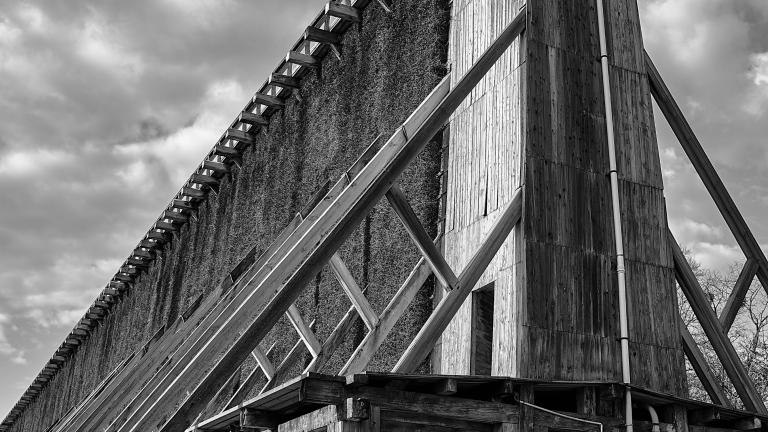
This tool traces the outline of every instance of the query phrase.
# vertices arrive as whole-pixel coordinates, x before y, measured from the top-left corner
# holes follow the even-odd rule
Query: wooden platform
[[[621,430],[625,428],[620,416],[623,391],[621,383],[601,382],[549,382],[501,377],[437,375],[409,375],[371,372],[344,377],[310,373],[297,378],[260,396],[198,423],[191,431],[267,430],[285,432],[316,431],[496,431],[557,429],[562,430],[599,430],[597,425],[575,420],[582,419],[603,424],[603,430]],[[636,413],[635,430],[650,431],[654,428],[647,405],[653,407],[659,416],[658,431],[711,432],[730,430],[763,430],[768,417],[654,392],[638,387],[632,387]]]

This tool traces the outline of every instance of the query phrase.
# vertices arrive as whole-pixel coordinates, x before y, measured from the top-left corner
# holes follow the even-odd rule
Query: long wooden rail
[[[525,25],[525,8],[452,90],[447,76],[381,148],[377,139],[341,179],[306,207],[260,258],[241,263],[219,289],[219,294],[205,299],[186,321],[175,324],[173,331],[167,332],[135,367],[126,368],[107,384],[97,398],[88,400],[74,415],[57,425],[55,431],[137,431],[142,430],[180,431],[194,422],[197,415],[232,376],[232,372],[253,352],[259,360],[259,368],[270,379],[265,390],[277,384],[291,358],[307,349],[314,357],[305,372],[320,369],[341,343],[347,330],[360,318],[370,330],[357,352],[364,354],[355,357],[355,366],[366,365],[429,275],[436,274],[451,290],[418,336],[419,344],[408,348],[399,363],[410,364],[420,361],[429,352],[441,330],[455,313],[455,307],[471,289],[521,215],[522,195],[520,190],[468,267],[457,277],[428,238],[405,196],[395,185],[397,178],[446,122],[457,107],[523,30]],[[377,317],[336,251],[372,208],[386,196],[423,256],[383,313]],[[325,343],[320,342],[292,305],[311,278],[325,265],[331,265],[353,305]],[[282,315],[288,313],[299,336],[299,341],[280,365],[274,367],[258,348],[259,344]],[[236,393],[245,391],[243,385]],[[234,397],[227,405],[236,403]]]
[[[645,64],[652,95],[733,234],[747,260],[723,311],[719,318],[715,315],[673,236],[669,234],[675,260],[675,268],[677,279],[692,308],[743,403],[751,410],[764,414],[768,411],[728,338],[727,334],[750,285],[756,275],[768,294],[768,260],[759,245],[696,136],[650,57],[646,51]],[[692,345],[687,330],[680,335],[687,354],[710,397],[726,405],[722,392],[718,392],[708,367],[696,347]]]

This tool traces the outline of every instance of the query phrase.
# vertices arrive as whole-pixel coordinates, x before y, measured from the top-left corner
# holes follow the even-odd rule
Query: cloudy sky
[[[130,2],[11,0],[0,2],[0,383],[0,419],[4,416],[170,198],[318,10],[325,0],[135,0]],[[768,227],[759,226],[768,210],[768,145],[768,3],[764,0],[640,0],[646,45],[759,239],[768,245]],[[721,268],[743,257],[663,121],[658,122],[671,224],[681,243],[690,247],[705,265]]]

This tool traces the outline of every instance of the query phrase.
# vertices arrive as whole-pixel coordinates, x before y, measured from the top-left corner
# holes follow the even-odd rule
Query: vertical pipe
[[[629,387],[631,381],[629,357],[627,307],[624,251],[620,205],[613,116],[605,25],[604,8],[604,0],[596,0],[597,5],[603,89],[606,115],[606,124],[609,153],[610,178],[612,199],[615,244],[617,260],[617,272],[619,295],[620,336],[622,368],[622,380],[626,387],[625,392],[625,402],[626,432],[632,432],[633,428],[631,391]]]

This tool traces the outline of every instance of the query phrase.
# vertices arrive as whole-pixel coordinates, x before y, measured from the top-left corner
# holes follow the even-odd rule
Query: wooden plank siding
[[[618,380],[621,374],[618,335],[618,298],[607,141],[599,55],[597,19],[594,5],[553,0],[530,0],[525,42],[516,43],[453,115],[450,126],[445,245],[446,256],[452,268],[462,268],[516,188],[525,185],[523,223],[515,230],[477,285],[495,283],[492,374],[531,378],[567,380]],[[666,238],[667,220],[662,178],[636,0],[613,0],[606,5],[608,41],[624,241],[626,248],[631,364],[634,384],[677,395],[686,395],[684,356],[680,341],[672,252]],[[520,7],[515,0],[464,0],[454,2],[449,43],[451,74],[459,76]],[[467,301],[443,335],[439,355],[439,373],[467,374],[470,370],[472,307]]]
[[[448,162],[445,238],[446,259],[453,269],[464,268],[521,185],[518,166],[521,162],[521,73],[520,40],[512,45],[454,113],[450,123],[450,146]],[[523,2],[513,1],[463,1],[454,1],[449,42],[449,57],[452,78],[459,79],[518,13]],[[514,365],[515,339],[512,325],[515,304],[507,299],[504,293],[513,292],[515,283],[515,244],[520,228],[515,228],[477,284],[478,288],[494,281],[494,327],[509,330],[493,334],[493,352],[505,354],[493,356],[491,370],[495,375],[515,375]],[[439,373],[468,374],[471,370],[470,348],[472,326],[470,297],[463,305],[444,333],[440,347]]]

